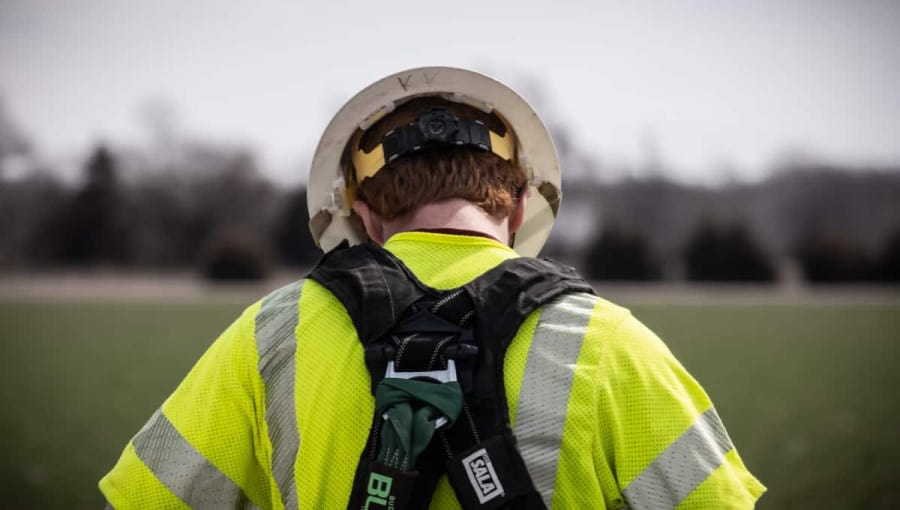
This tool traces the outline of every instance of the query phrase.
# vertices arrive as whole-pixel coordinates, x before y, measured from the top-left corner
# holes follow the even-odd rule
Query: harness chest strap
[[[373,245],[361,245],[348,248],[343,246],[327,254],[309,276],[333,293],[347,309],[366,351],[366,363],[372,379],[372,391],[375,395],[389,367],[392,379],[416,372],[447,373],[451,368],[465,394],[461,418],[451,417],[448,424],[435,424],[435,438],[409,467],[397,464],[391,456],[379,455],[385,419],[378,411],[358,467],[348,508],[426,508],[441,474],[446,473],[463,508],[545,508],[529,476],[508,421],[509,416],[502,372],[503,360],[509,344],[524,319],[538,307],[568,292],[594,292],[572,269],[547,260],[526,258],[510,259],[459,289],[442,292],[422,284],[393,254]],[[410,406],[421,411],[424,403]]]

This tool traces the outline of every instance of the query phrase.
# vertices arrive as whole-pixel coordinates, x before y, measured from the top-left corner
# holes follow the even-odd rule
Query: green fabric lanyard
[[[391,468],[403,471],[410,471],[414,469],[416,459],[425,449],[432,439],[435,429],[435,422],[442,416],[447,419],[446,427],[452,426],[460,414],[463,403],[463,396],[461,388],[457,382],[439,383],[407,379],[387,378],[381,381],[376,389],[375,404],[377,415],[384,415],[386,420],[381,432],[381,446],[377,456],[378,461]]]

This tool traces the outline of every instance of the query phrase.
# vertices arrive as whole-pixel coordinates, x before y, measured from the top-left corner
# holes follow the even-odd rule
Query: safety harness
[[[398,258],[371,243],[349,247],[345,244],[326,254],[309,276],[333,293],[347,310],[362,343],[376,409],[367,443],[360,457],[348,509],[392,508],[397,510],[427,508],[441,475],[446,473],[463,509],[535,509],[546,508],[529,475],[511,430],[502,370],[506,350],[525,318],[538,307],[568,292],[594,292],[573,269],[545,259],[511,258],[460,288],[444,291],[431,288],[420,282]]]

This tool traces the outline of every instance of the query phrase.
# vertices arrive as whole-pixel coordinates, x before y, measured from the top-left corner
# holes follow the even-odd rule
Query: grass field
[[[643,303],[632,307],[635,314],[656,331],[711,394],[747,465],[770,488],[758,507],[763,509],[900,508],[900,372],[896,367],[900,352],[900,304],[678,305]],[[241,305],[74,302],[5,301],[0,306],[0,508],[103,508],[96,481],[113,465],[124,445],[175,386],[207,345],[240,311]]]

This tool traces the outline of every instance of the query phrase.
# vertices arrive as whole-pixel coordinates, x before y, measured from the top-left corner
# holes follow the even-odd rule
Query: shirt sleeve
[[[622,497],[619,501],[629,510],[692,508],[736,509],[752,507],[766,489],[745,467],[706,392],[675,358],[662,341],[629,313],[604,345],[601,361],[601,383],[598,405],[604,463],[609,466]]]
[[[172,394],[128,444],[114,468],[100,482],[100,488],[109,503],[118,510],[133,508],[241,508],[252,504],[261,508],[271,507],[271,490],[269,462],[270,448],[257,412],[264,407],[262,383],[256,367],[258,358],[254,340],[254,322],[258,304],[247,309],[207,350]]]

